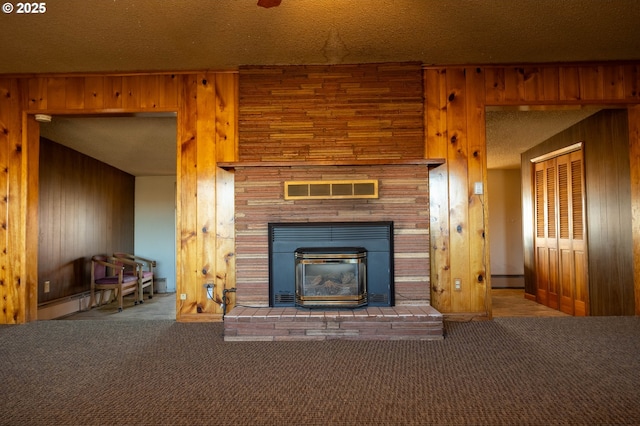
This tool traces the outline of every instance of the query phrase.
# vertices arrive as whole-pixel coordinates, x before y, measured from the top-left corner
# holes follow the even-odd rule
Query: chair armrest
[[[156,261],[154,260],[149,259],[134,255],[134,259],[137,261],[145,263],[147,263],[150,268],[152,268],[156,266]]]

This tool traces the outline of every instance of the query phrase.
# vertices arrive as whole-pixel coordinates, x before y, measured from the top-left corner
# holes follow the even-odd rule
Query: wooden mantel
[[[226,170],[230,170],[241,167],[308,167],[331,166],[356,166],[413,165],[424,165],[428,167],[434,167],[445,163],[445,158],[433,158],[431,159],[416,159],[388,160],[384,159],[356,160],[348,160],[308,161],[278,161],[274,162],[270,161],[266,162],[256,161],[246,162],[248,161],[236,162],[218,162],[217,166]]]

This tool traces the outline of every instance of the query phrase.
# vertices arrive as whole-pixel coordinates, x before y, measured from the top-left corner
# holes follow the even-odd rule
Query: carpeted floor
[[[0,425],[384,425],[471,424],[475,425],[640,424],[640,317],[564,318],[502,318],[481,322],[446,322],[446,339],[436,342],[402,341],[259,342],[225,343],[222,338],[222,323],[178,323],[168,320],[138,321],[46,321],[17,326],[0,326]]]

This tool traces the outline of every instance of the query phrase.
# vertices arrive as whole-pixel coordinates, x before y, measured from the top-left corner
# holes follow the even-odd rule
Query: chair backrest
[[[114,255],[114,257],[119,258],[123,258],[131,260],[135,260],[135,256],[128,253],[120,252],[115,252]]]
[[[92,279],[94,280],[107,277],[107,267],[95,261],[99,261],[108,262],[109,258],[105,255],[96,255],[92,257]]]
[[[147,276],[149,272],[153,273],[154,267],[156,267],[156,261],[133,254],[122,252],[114,252],[115,263],[121,264],[117,261],[124,259],[125,267],[126,271],[136,270],[140,273],[144,273]],[[130,262],[134,262],[136,265],[132,267]]]
[[[119,266],[124,267],[124,271],[127,273],[132,273],[137,274],[139,271],[139,265],[137,265],[134,259],[129,255],[122,253],[115,252],[113,257],[110,258],[110,262]]]

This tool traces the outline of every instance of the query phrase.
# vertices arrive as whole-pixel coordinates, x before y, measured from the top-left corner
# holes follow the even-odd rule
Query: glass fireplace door
[[[329,247],[315,248],[299,248],[295,250],[296,290],[296,305],[310,307],[359,307],[367,304],[366,274],[366,261],[367,253],[365,249],[360,247]]]

